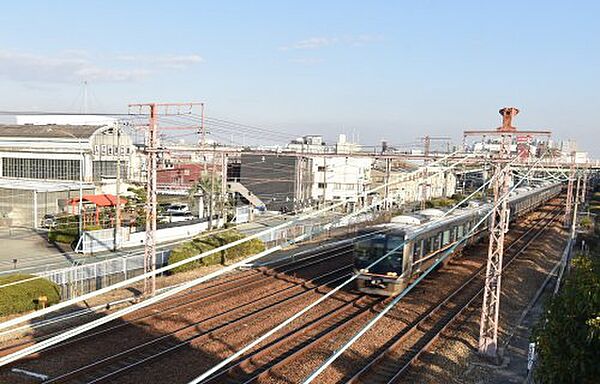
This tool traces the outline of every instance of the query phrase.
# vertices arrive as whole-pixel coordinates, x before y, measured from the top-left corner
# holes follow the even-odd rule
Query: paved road
[[[117,252],[104,252],[86,256],[73,252],[68,245],[48,243],[45,233],[34,231],[30,229],[13,228],[9,229],[0,229],[0,239],[2,246],[0,250],[0,275],[17,271],[28,273],[61,268],[70,266],[74,263],[87,264],[111,258],[143,253],[143,246],[130,248]],[[238,229],[247,234],[252,234],[280,224],[288,220],[286,216],[274,216],[260,217],[257,222],[238,225]],[[170,250],[180,243],[188,240],[187,238],[180,240],[157,245],[157,250]],[[17,260],[16,265],[13,260]]]
[[[0,275],[15,272],[29,273],[62,268],[71,266],[76,262],[80,264],[87,264],[107,259],[143,253],[143,246],[131,248],[117,252],[104,252],[91,255],[83,255],[72,251],[69,246],[55,245],[48,242],[44,234],[29,230],[8,231],[4,230],[0,235],[2,246],[0,250]],[[157,245],[157,251],[171,249],[187,239]],[[13,263],[16,258],[17,264]]]

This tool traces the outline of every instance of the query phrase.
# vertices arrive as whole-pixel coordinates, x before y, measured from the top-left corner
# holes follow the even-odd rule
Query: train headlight
[[[359,272],[362,273],[367,273],[370,271],[367,269],[360,269]]]
[[[387,272],[387,274],[385,275],[393,277],[397,277],[399,275],[395,272]]]

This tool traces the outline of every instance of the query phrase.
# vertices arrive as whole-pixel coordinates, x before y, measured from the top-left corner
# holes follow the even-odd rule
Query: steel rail
[[[245,384],[266,377],[272,370],[287,364],[293,359],[301,356],[307,349],[323,343],[330,334],[342,331],[354,322],[362,319],[372,312],[377,310],[374,308],[391,299],[376,298],[369,296],[360,296],[359,298],[322,316],[316,320],[292,331],[280,337],[273,342],[241,359],[226,369],[205,380],[201,384],[207,384],[225,376],[229,378],[236,376],[236,368],[245,368],[257,359],[263,359],[271,353],[291,344],[297,345],[250,373],[249,378],[245,378],[241,381]]]
[[[329,284],[345,277],[348,273],[336,277],[335,275],[350,269],[350,264],[332,271],[329,271],[313,279],[271,294],[263,298],[246,303],[206,319],[186,325],[169,333],[160,336],[138,345],[71,371],[52,378],[44,383],[61,383],[78,377],[91,370],[90,375],[102,368],[102,374],[87,383],[102,381],[168,353],[187,345],[202,338],[210,339],[215,332],[220,332],[237,327],[240,321],[246,321],[264,314],[266,310],[272,310],[302,299],[306,296],[327,288]],[[197,328],[203,323],[213,321],[223,317],[225,321],[205,331]],[[169,344],[170,339],[176,335],[192,330],[200,333],[189,336],[178,342],[173,341]],[[329,278],[315,287],[310,287],[314,282]],[[288,297],[281,298],[281,292],[290,290]],[[104,370],[112,364],[119,366],[109,371]],[[236,313],[242,314],[231,320],[226,319]],[[149,346],[150,354],[146,355],[143,350]],[[274,304],[269,304],[275,297],[280,299]],[[166,348],[161,348],[160,342],[166,342]],[[141,359],[136,359],[136,353],[143,355]],[[119,365],[125,361],[124,367]],[[265,303],[261,308],[260,303]],[[306,289],[296,293],[300,289]]]
[[[169,298],[164,302],[179,300],[176,303],[163,309],[159,312],[153,312],[144,315],[138,316],[123,323],[117,324],[91,333],[87,333],[82,336],[74,338],[47,348],[46,351],[53,350],[60,348],[125,327],[130,326],[140,321],[149,319],[169,313],[189,304],[197,304],[204,303],[222,295],[264,284],[266,279],[271,278],[276,279],[287,277],[286,273],[304,269],[321,262],[324,260],[329,260],[348,255],[348,249],[342,253],[335,253],[319,260],[310,260],[316,255],[300,259],[295,262],[286,263],[285,265],[293,265],[293,267],[281,270],[273,269],[264,269],[259,273],[254,274],[244,277],[239,280],[228,280],[221,284],[217,284],[201,289],[197,289],[187,292],[182,295]],[[49,338],[64,331],[64,330],[35,338],[35,342],[30,341],[16,345],[4,346],[0,349],[0,355],[4,355],[7,350],[12,350],[16,348],[34,344],[35,343]],[[202,294],[182,301],[180,300],[186,296]],[[309,263],[302,263],[309,258]],[[215,292],[209,292],[214,289],[218,290]],[[319,255],[325,254],[320,252]]]

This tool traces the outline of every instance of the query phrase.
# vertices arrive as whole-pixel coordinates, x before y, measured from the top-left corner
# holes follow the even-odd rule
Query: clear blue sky
[[[90,107],[104,111],[124,111],[127,103],[143,101],[206,101],[207,114],[298,134],[321,133],[330,138],[339,133],[356,131],[363,142],[373,144],[384,138],[393,143],[408,142],[423,134],[459,136],[464,129],[497,127],[500,120],[497,108],[511,104],[522,109],[515,125],[525,129],[552,129],[558,138],[576,138],[580,147],[600,156],[599,116],[600,112],[600,7],[598,2],[512,1],[227,1],[19,1],[5,2],[0,17],[0,109],[77,110],[81,107],[82,80],[90,81]]]

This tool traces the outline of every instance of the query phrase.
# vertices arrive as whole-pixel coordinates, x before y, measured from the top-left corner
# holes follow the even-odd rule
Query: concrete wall
[[[114,229],[102,229],[93,231],[85,231],[83,239],[78,246],[76,251],[82,253],[87,254],[114,250]],[[195,236],[207,230],[208,228],[208,221],[199,223],[160,229],[156,230],[156,240],[158,244],[173,241],[180,240]],[[118,238],[119,249],[124,248],[128,248],[145,245],[146,232],[142,231],[130,233],[128,228],[121,228]],[[224,224],[224,220],[213,220],[213,225],[220,227]]]

